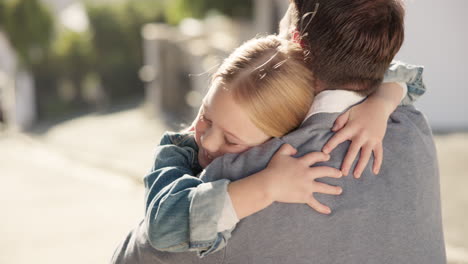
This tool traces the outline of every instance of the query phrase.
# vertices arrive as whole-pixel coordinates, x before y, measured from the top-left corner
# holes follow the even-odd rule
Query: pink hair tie
[[[292,41],[295,43],[299,44],[302,48],[306,48],[306,45],[299,31],[298,30],[294,30],[292,33]]]

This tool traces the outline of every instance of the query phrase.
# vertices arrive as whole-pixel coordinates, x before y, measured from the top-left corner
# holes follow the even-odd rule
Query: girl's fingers
[[[359,151],[362,145],[361,143],[356,140],[354,140],[349,147],[345,158],[342,164],[342,168],[341,168],[344,175],[345,176],[347,176],[351,167],[352,164],[356,158]]]
[[[298,159],[310,166],[318,162],[321,162],[328,161],[330,157],[331,156],[322,152],[312,152],[307,154],[306,154]]]
[[[381,165],[382,165],[383,157],[383,150],[382,143],[379,143],[374,149],[374,160],[373,169],[373,173],[377,175],[379,173]]]
[[[341,129],[345,126],[349,119],[350,112],[349,110],[342,114],[335,120],[334,125],[331,130],[335,132]]]
[[[338,186],[334,186],[319,182],[314,182],[314,187],[315,193],[319,193],[333,195],[340,195],[342,192],[342,188]]]
[[[365,168],[369,161],[370,157],[372,153],[372,149],[368,146],[363,146],[361,150],[359,160],[356,166],[355,165],[354,174],[355,178],[360,178]]]
[[[324,205],[319,202],[312,196],[309,202],[307,202],[308,205],[315,210],[320,213],[325,214],[329,214],[331,213],[331,209],[328,207]]]
[[[341,178],[343,175],[343,174],[340,170],[330,167],[322,166],[318,166],[320,167],[316,167],[310,168],[309,172],[312,178],[313,179],[327,177],[337,178]]]
[[[338,145],[347,140],[350,139],[350,129],[344,128],[346,129],[342,129],[332,136],[324,146],[322,149],[323,152],[327,154],[332,153],[330,152],[338,146]]]

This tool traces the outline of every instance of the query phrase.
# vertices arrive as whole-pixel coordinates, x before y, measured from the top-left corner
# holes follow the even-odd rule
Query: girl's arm
[[[275,154],[270,161],[266,169],[250,176],[230,183],[228,187],[228,191],[232,201],[233,206],[239,219],[244,218],[265,208],[275,202],[307,204],[314,209],[323,214],[331,214],[331,209],[317,201],[311,193],[321,193],[333,195],[339,195],[343,191],[340,187],[328,185],[314,180],[323,177],[329,177],[338,178],[342,177],[342,173],[337,169],[329,167],[310,167],[316,163],[327,161],[329,156],[321,152],[312,152],[298,158],[291,157],[298,152],[290,145],[284,144]]]
[[[336,133],[327,143],[322,149],[325,153],[329,153],[338,145],[347,140],[351,141],[348,151],[342,163],[342,171],[344,175],[348,175],[350,169],[359,152],[360,152],[359,161],[355,167],[354,174],[356,178],[360,177],[369,160],[373,151],[374,159],[373,170],[374,174],[378,174],[382,161],[383,150],[382,143],[385,133],[388,119],[390,115],[396,108],[401,100],[404,90],[399,84],[393,83],[385,83],[372,95],[362,103],[353,107],[338,117],[332,129]]]
[[[324,213],[329,213],[330,209],[316,201],[310,194],[314,192],[337,195],[341,193],[341,188],[320,183],[313,180],[322,177],[341,177],[341,172],[335,168],[321,167],[309,168],[316,162],[326,161],[329,156],[322,153],[311,153],[298,158],[290,157],[297,152],[290,145],[283,145],[273,158],[266,169],[236,182],[229,184],[229,180],[224,179],[211,182],[205,182],[194,176],[193,166],[196,155],[194,140],[187,140],[178,136],[173,140],[166,134],[157,149],[155,163],[150,174],[145,177],[145,185],[147,190],[145,223],[147,230],[149,242],[158,250],[175,252],[196,251],[200,256],[204,256],[224,247],[230,237],[233,227],[227,230],[216,229],[217,223],[225,209],[225,199],[230,197],[236,216],[242,218],[259,211],[268,206],[275,201],[294,203],[307,203],[312,207]]]
[[[343,142],[348,140],[352,141],[347,154],[342,164],[342,171],[344,175],[348,174],[354,160],[360,151],[360,157],[354,171],[354,177],[359,178],[367,164],[372,153],[374,154],[373,172],[378,175],[383,158],[382,143],[385,133],[389,116],[395,110],[398,105],[405,105],[414,103],[421,95],[425,93],[426,88],[422,80],[423,67],[419,66],[409,65],[395,60],[391,64],[385,75],[384,83],[378,88],[377,92],[372,95],[362,103],[353,107],[341,115],[336,121],[331,131],[337,132],[325,145],[322,150],[326,153],[330,153],[334,148]],[[394,82],[405,82],[398,84]]]
[[[146,228],[149,242],[155,248],[162,251],[180,252],[185,251],[196,251],[200,253],[216,249],[222,241],[223,236],[214,236],[208,241],[198,241],[191,238],[190,210],[193,197],[198,196],[211,196],[209,211],[205,210],[208,216],[205,221],[212,221],[217,219],[224,205],[224,200],[229,180],[220,180],[212,182],[204,182],[195,176],[201,169],[197,164],[197,147],[194,139],[186,134],[172,134],[166,133],[157,148],[152,170],[145,178],[146,196],[145,219],[144,224]]]

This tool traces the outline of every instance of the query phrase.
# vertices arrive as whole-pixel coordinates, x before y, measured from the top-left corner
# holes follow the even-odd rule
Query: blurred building
[[[163,24],[148,24],[143,27],[142,32],[144,43],[144,65],[140,71],[140,77],[146,84],[146,102],[150,113],[164,113],[168,118],[169,124],[189,122],[193,119],[210,84],[210,77],[225,58],[244,41],[254,36],[254,30],[251,26],[251,21],[234,20],[222,15],[213,15],[201,20],[190,18],[185,19],[176,27]]]

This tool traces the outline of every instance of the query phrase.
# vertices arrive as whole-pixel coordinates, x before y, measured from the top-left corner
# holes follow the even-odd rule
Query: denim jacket
[[[407,85],[407,93],[399,105],[407,105],[412,104],[422,95],[426,92],[426,88],[423,79],[423,73],[424,67],[422,66],[411,65],[400,61],[392,61],[389,68],[386,72],[384,78],[384,82],[405,82]]]
[[[195,176],[202,171],[197,158],[198,149],[193,133],[181,133],[165,132],[156,150],[153,167],[150,172],[144,179],[146,192],[145,225],[150,243],[155,248],[162,251],[178,252],[185,251],[197,251],[199,256],[203,256],[223,247],[229,238],[232,230],[228,230],[207,238],[205,234],[210,232],[204,228],[216,225],[222,210],[217,210],[223,207],[229,180],[221,180],[205,183]]]
[[[234,228],[221,232],[217,232],[217,226],[224,204],[229,180],[225,179],[209,182],[204,182],[194,175],[200,174],[202,169],[198,163],[197,156],[198,149],[193,133],[165,133],[156,151],[154,165],[150,173],[145,177],[146,197],[146,212],[145,223],[150,243],[158,250],[171,252],[196,251],[201,258],[224,247],[229,239]],[[398,61],[393,61],[385,75],[384,82],[407,82],[407,96],[402,100],[401,105],[411,104],[427,91],[422,79],[423,67],[406,64]]]

